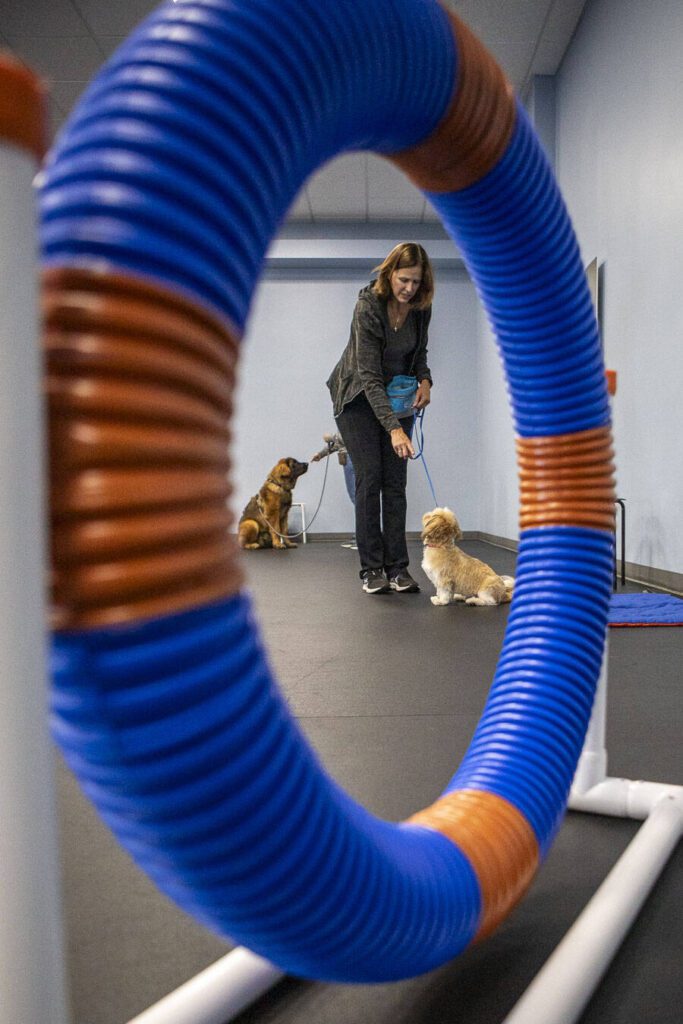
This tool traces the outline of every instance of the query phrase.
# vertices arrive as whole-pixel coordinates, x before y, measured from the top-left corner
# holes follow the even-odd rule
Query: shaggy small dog
[[[423,515],[421,537],[424,545],[422,569],[436,588],[436,594],[430,598],[433,605],[446,605],[452,602],[464,601],[467,605],[492,606],[510,601],[514,582],[512,577],[499,575],[487,564],[462,552],[454,542],[462,538],[462,533],[457,519],[452,511],[445,507],[436,509]]]
[[[300,462],[293,458],[289,457],[280,459],[270,472],[259,492],[250,499],[241,516],[238,527],[238,542],[241,548],[248,549],[271,548],[279,549],[296,548],[297,544],[288,538],[288,518],[292,502],[292,492],[299,477],[307,472],[308,464]]]

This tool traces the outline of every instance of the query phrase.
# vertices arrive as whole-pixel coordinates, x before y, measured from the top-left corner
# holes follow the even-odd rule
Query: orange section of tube
[[[436,193],[447,193],[465,188],[478,181],[493,168],[505,152],[513,132],[516,116],[514,91],[497,62],[463,22],[451,12],[447,12],[452,25],[457,51],[457,76],[454,93],[449,109],[434,133],[419,145],[390,156],[391,161],[403,170],[419,188]]]
[[[616,495],[611,430],[606,426],[564,435],[542,437],[518,438],[516,442],[520,485],[520,529],[552,525],[577,526],[610,530],[614,529],[615,512],[614,505]]]
[[[410,817],[407,823],[427,827],[445,834],[464,853],[472,866],[479,881],[482,898],[482,914],[474,941],[478,941],[491,934],[523,896],[533,878],[539,863],[538,843],[531,827],[522,814],[506,800],[490,792],[474,790],[458,790],[441,797],[434,804]]]
[[[46,93],[39,79],[30,71],[7,53],[0,53],[0,137],[29,151],[36,157],[37,161],[41,161],[47,148],[46,127]]]
[[[100,627],[179,611],[238,592],[243,581],[229,508],[229,431],[237,347],[234,334],[204,309],[158,285],[120,274],[113,275],[80,269],[57,268],[46,271],[43,281],[43,308],[49,418],[53,627],[61,630]]]

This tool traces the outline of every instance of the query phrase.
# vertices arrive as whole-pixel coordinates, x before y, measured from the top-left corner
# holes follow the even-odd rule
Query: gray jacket
[[[391,337],[391,331],[386,310],[387,303],[375,293],[371,283],[360,291],[353,315],[349,340],[327,383],[332,396],[334,417],[338,416],[342,409],[363,391],[377,418],[387,431],[402,427],[392,409],[386,391],[387,380],[383,368],[383,356]],[[426,379],[433,383],[427,363],[428,326],[431,318],[431,307],[424,310],[415,310],[410,314],[416,317],[416,330],[417,342],[412,363],[412,373],[419,382]]]

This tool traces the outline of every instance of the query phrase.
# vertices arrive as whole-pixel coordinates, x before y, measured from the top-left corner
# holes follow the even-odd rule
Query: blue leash
[[[424,455],[424,433],[423,426],[424,408],[413,413],[415,428],[415,433],[419,449],[411,459],[414,460],[421,459],[432,495],[434,501],[435,507],[439,507],[439,503],[437,499]]]

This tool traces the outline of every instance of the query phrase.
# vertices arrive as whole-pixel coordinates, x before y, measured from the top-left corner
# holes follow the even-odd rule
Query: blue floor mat
[[[652,593],[630,593],[628,594],[613,594],[611,598],[608,624],[613,627],[626,626],[683,626],[683,599],[668,594]]]

